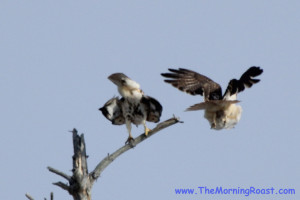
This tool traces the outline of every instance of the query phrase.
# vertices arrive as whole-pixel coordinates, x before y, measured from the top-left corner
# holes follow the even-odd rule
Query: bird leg
[[[215,129],[216,128],[216,124],[213,122],[211,125],[211,129]]]
[[[211,130],[212,129],[216,128],[216,115],[218,114],[214,113],[213,114],[213,118],[211,126]]]
[[[126,144],[132,145],[132,143],[134,140],[134,139],[131,134],[131,121],[127,119],[125,120],[126,122],[126,127],[128,131],[129,135],[129,136],[125,143]]]
[[[149,131],[151,131],[151,129],[149,129],[146,125],[146,120],[143,121],[143,122],[145,134],[146,138],[148,135]]]

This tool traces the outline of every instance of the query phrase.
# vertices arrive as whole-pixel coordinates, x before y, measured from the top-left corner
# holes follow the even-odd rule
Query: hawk
[[[239,121],[241,117],[242,106],[235,104],[239,102],[237,99],[237,94],[242,91],[246,88],[250,88],[254,84],[259,82],[259,79],[253,79],[264,71],[259,67],[253,66],[243,73],[239,80],[235,79],[231,79],[224,94],[222,96],[222,89],[220,85],[209,78],[194,71],[182,68],[176,69],[169,69],[170,73],[161,73],[162,76],[169,79],[163,80],[168,83],[182,91],[192,95],[200,95],[204,97],[204,102],[196,104],[186,109],[188,111],[204,110],[204,117],[209,121],[211,128],[216,130],[233,128]]]
[[[158,123],[160,121],[160,117],[162,112],[162,107],[160,103],[155,99],[149,96],[145,95],[141,89],[139,84],[122,73],[114,73],[107,78],[117,85],[118,91],[122,97],[114,97],[105,103],[104,106],[99,109],[106,118],[111,121],[113,125],[121,125],[125,124],[129,134],[129,136],[126,143],[130,143],[134,140],[131,133],[131,125],[132,123],[137,126],[143,124],[146,137],[150,130],[146,125],[146,121]]]

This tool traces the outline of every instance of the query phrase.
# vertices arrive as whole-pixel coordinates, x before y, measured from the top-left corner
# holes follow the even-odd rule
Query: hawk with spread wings
[[[253,78],[259,75],[264,71],[259,67],[253,66],[243,73],[239,80],[235,79],[231,79],[224,94],[222,96],[222,89],[220,85],[209,78],[191,70],[181,68],[177,69],[169,69],[170,73],[161,73],[162,76],[169,79],[163,80],[180,90],[192,95],[200,95],[204,97],[204,102],[196,104],[186,109],[188,111],[204,110],[204,117],[210,122],[211,128],[216,130],[233,128],[239,121],[241,117],[242,110],[241,106],[236,104],[240,101],[237,100],[237,94],[242,91],[246,88],[250,88],[254,84],[259,82],[259,79],[255,79]]]
[[[123,98],[114,97],[105,103],[104,106],[99,109],[106,118],[111,121],[113,125],[121,125],[126,124],[129,136],[126,143],[130,143],[134,140],[131,133],[131,123],[137,125],[143,124],[146,137],[150,129],[146,125],[146,121],[158,123],[160,121],[160,117],[162,112],[162,107],[160,103],[155,99],[149,96],[145,95],[141,89],[139,84],[128,77],[122,73],[114,73],[107,78],[117,85],[120,94]]]

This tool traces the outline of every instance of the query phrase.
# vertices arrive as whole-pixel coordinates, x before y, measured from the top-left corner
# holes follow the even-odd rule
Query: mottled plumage
[[[167,78],[169,78],[164,81],[172,85],[180,90],[192,95],[200,95],[204,96],[204,102],[196,104],[188,108],[187,111],[205,110],[204,117],[210,122],[211,128],[216,130],[233,128],[237,124],[241,117],[242,107],[235,104],[239,102],[237,99],[237,93],[241,92],[246,88],[250,88],[254,84],[260,81],[259,79],[252,79],[260,74],[264,71],[258,67],[253,66],[248,69],[239,79],[232,79],[229,83],[225,92],[222,96],[222,89],[220,85],[209,78],[191,70],[181,68],[177,69],[169,69],[170,73],[162,73],[161,75]]]
[[[105,103],[104,106],[99,109],[105,117],[115,125],[121,125],[126,124],[129,135],[127,142],[131,142],[133,138],[131,134],[131,123],[138,125],[143,124],[145,129],[145,133],[146,137],[150,130],[146,125],[146,121],[158,123],[162,112],[162,107],[160,103],[155,99],[149,96],[144,95],[143,91],[140,89],[140,85],[136,82],[132,80],[123,73],[116,73],[109,76],[108,79],[110,80],[118,86],[118,90],[122,98],[114,97]]]

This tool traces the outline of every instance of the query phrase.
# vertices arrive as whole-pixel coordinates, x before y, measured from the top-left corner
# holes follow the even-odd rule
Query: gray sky
[[[93,170],[97,163],[105,156],[123,145],[128,136],[125,126],[112,126],[98,110],[108,99],[118,94],[115,85],[107,79],[110,74],[121,71],[140,84],[145,93],[158,99],[164,107],[161,121],[166,120],[174,114],[182,119],[185,124],[177,124],[164,130],[114,161],[103,173],[93,187],[93,198],[110,200],[123,199],[168,199],[172,200],[195,199],[245,199],[244,195],[175,195],[174,188],[222,187],[227,188],[296,188],[296,195],[252,195],[246,199],[299,199],[300,185],[299,104],[300,22],[300,1],[213,1],[67,1],[19,1],[11,0],[0,2],[0,88],[1,94],[0,115],[1,127],[0,154],[1,160],[0,199],[24,199],[26,191],[39,200],[49,196],[52,190],[56,199],[72,199],[67,193],[50,183],[65,180],[47,171],[46,167],[50,166],[71,174],[72,162],[72,140],[69,131],[74,127],[85,134],[88,156],[89,170]],[[243,111],[241,121],[233,130],[212,131],[202,112],[182,112],[189,106],[202,101],[202,97],[189,96],[164,83],[160,74],[170,68],[182,67],[194,70],[211,78],[225,88],[230,78],[239,78],[243,72],[254,65],[264,68],[260,83],[238,95]],[[143,126],[132,128],[135,137],[143,132]],[[152,129],[156,124],[148,123]]]

